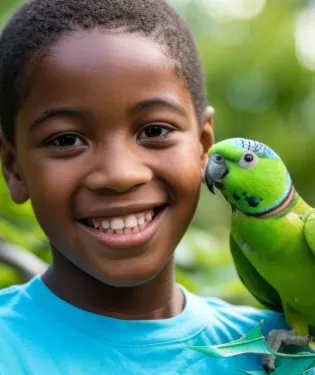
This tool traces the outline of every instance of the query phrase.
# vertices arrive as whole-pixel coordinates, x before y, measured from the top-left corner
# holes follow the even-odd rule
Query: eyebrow
[[[57,118],[63,118],[68,117],[84,119],[84,116],[80,110],[72,108],[54,108],[45,111],[34,121],[32,123],[30,127],[30,130],[42,124],[48,120],[54,119]]]
[[[157,97],[158,98],[151,98],[143,100],[138,103],[134,106],[132,107],[131,111],[132,113],[147,109],[154,108],[168,109],[179,114],[180,115],[187,118],[188,116],[187,110],[184,107],[177,103],[171,100]]]
[[[163,99],[158,97],[156,98],[151,98],[143,100],[138,103],[132,107],[131,111],[132,113],[147,109],[154,108],[168,109],[173,111],[177,113],[183,117],[187,118],[188,114],[185,108],[177,103],[168,99]],[[85,117],[83,113],[87,111],[82,111],[78,109],[70,108],[59,108],[53,108],[45,111],[34,121],[31,123],[30,130],[42,124],[48,120],[52,120],[52,119],[69,117],[82,119]]]

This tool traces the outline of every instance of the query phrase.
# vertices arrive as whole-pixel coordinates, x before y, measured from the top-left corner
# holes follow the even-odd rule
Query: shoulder
[[[0,290],[0,317],[5,315],[10,311],[16,307],[24,300],[28,299],[28,297],[29,297],[27,293],[26,286],[28,284],[23,284],[21,285],[14,285],[10,287]]]
[[[0,290],[0,348],[2,360],[0,364],[0,368],[9,362],[13,357],[15,360],[15,353],[23,338],[21,334],[21,323],[26,319],[26,309],[24,308],[25,302],[28,298],[25,292],[25,285],[16,285]]]
[[[30,339],[42,329],[41,325],[39,310],[34,299],[32,288],[36,290],[36,278],[24,284],[16,285],[0,290],[0,350],[1,354],[0,369],[0,374],[22,374],[24,370],[28,372],[23,366],[23,358],[28,358],[29,354],[33,355],[33,345]]]
[[[4,289],[0,290],[0,329],[3,330],[5,326],[9,327],[10,325],[14,325],[18,324],[25,319],[26,316],[32,316],[37,309],[37,305],[34,301],[34,291],[36,291],[36,285],[38,282],[37,278],[34,278],[28,282],[24,284],[18,285],[14,285]]]
[[[203,299],[205,303],[219,314],[225,315],[232,318],[244,320],[251,318],[257,319],[258,318],[268,318],[281,319],[283,318],[283,314],[273,311],[246,305],[235,305],[216,297],[198,297]]]
[[[23,294],[24,289],[23,285],[15,285],[10,287],[0,290],[0,317],[5,316],[7,312],[11,310],[23,296],[24,292]]]
[[[244,326],[251,326],[260,323],[262,319],[264,321],[263,325],[267,330],[275,328],[286,328],[288,327],[283,314],[274,311],[268,310],[261,308],[251,307],[253,306],[234,305],[215,297],[210,298],[204,298],[206,303],[216,314],[216,316],[226,319]]]
[[[185,293],[190,304],[190,308],[195,310],[195,314],[204,321],[207,331],[211,332],[212,335],[229,340],[234,340],[239,338],[256,326],[263,320],[262,329],[263,334],[266,335],[273,329],[287,329],[288,327],[283,314],[276,312],[257,308],[249,306],[244,306],[234,305],[216,297],[204,297],[196,295],[186,291]]]

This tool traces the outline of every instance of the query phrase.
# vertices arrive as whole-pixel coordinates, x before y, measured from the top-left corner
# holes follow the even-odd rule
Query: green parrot
[[[315,332],[315,291],[311,288],[315,287],[315,210],[302,199],[295,189],[287,169],[280,157],[270,147],[256,141],[234,137],[215,144],[209,151],[209,159],[205,174],[205,181],[210,191],[214,194],[214,186],[219,189],[232,208],[230,239],[230,248],[237,272],[241,280],[254,297],[269,309],[283,312],[289,327],[293,330],[273,330],[267,338],[268,343],[276,352],[284,345],[309,345],[313,350],[315,347],[312,338]],[[263,359],[263,367],[267,373],[275,370],[275,357],[267,355]]]

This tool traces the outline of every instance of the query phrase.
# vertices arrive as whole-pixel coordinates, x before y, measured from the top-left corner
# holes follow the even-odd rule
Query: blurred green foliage
[[[315,198],[313,191],[315,184],[315,173],[312,173],[312,166],[315,161],[314,145],[315,137],[314,115],[315,85],[314,73],[302,66],[297,57],[295,33],[296,21],[299,14],[310,6],[310,1],[287,0],[283,1],[267,0],[264,8],[256,17],[248,19],[214,16],[202,6],[208,0],[173,0],[191,27],[197,41],[205,68],[207,82],[208,102],[216,109],[215,122],[216,141],[232,137],[245,137],[259,140],[266,143],[279,153],[287,165],[297,189],[308,203],[315,206]],[[177,250],[177,280],[193,292],[205,295],[215,295],[237,304],[253,304],[258,305],[238,279],[231,258],[228,246],[228,239],[230,208],[220,195],[213,197],[203,185],[200,203],[196,216],[190,228]],[[4,183],[0,178],[0,198],[1,202],[0,223],[0,235],[8,241],[25,247],[49,263],[50,256],[47,242],[43,233],[35,221],[30,204],[16,206],[11,202]],[[18,274],[3,265],[0,269],[0,288],[20,281]],[[4,22],[21,1],[15,0],[0,0],[0,22]]]

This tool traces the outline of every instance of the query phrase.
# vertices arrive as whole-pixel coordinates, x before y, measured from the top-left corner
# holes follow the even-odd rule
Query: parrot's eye
[[[244,161],[248,163],[252,162],[254,160],[254,156],[250,153],[246,153],[244,156]]]
[[[247,169],[250,168],[255,165],[258,160],[258,157],[254,153],[246,151],[242,156],[240,162],[239,160],[239,165],[242,167]]]

